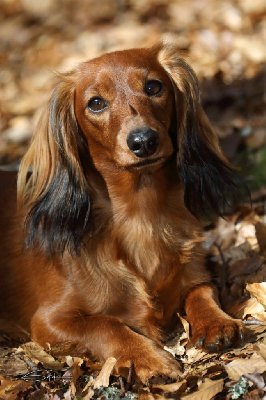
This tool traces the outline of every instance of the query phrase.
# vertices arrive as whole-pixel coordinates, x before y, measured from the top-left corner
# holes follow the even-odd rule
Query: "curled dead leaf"
[[[102,387],[108,387],[109,383],[109,379],[113,369],[117,361],[118,360],[113,357],[111,357],[107,359],[94,383],[94,389],[96,389]]]

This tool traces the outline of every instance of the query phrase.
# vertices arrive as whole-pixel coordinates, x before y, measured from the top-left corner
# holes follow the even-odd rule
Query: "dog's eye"
[[[163,86],[161,82],[157,80],[149,80],[151,81],[147,81],[145,85],[145,91],[148,96],[155,96],[159,94],[162,90]]]
[[[88,107],[92,112],[97,113],[98,113],[104,110],[107,106],[107,102],[103,99],[100,97],[93,97],[88,103]]]

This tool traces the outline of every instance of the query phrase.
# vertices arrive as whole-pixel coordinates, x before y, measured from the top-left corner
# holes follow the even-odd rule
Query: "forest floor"
[[[240,167],[250,188],[253,205],[241,204],[235,214],[225,219],[216,219],[205,228],[205,244],[208,254],[208,262],[219,290],[223,309],[244,321],[249,333],[241,348],[209,354],[192,346],[189,341],[189,326],[184,317],[180,316],[182,329],[175,339],[165,347],[181,362],[183,371],[177,383],[163,377],[152,378],[145,386],[136,380],[132,370],[127,380],[115,375],[113,369],[116,360],[109,358],[104,366],[89,359],[67,355],[72,352],[65,346],[44,349],[30,341],[25,343],[14,341],[4,334],[0,338],[0,399],[54,400],[65,399],[177,399],[181,398],[201,400],[216,399],[266,399],[266,117],[265,113],[266,93],[266,11],[264,0],[227,0],[219,2],[214,0],[102,0],[97,2],[90,0],[3,0],[0,4],[0,169],[15,169],[28,146],[41,107],[45,101],[50,79],[56,71],[67,71],[82,61],[112,50],[151,45],[171,34],[180,49],[198,75],[202,89],[202,103],[219,137],[224,152],[233,163]]]

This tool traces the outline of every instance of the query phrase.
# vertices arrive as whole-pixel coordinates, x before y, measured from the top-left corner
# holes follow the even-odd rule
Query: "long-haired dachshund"
[[[18,217],[14,217],[8,191],[9,178],[2,178],[3,208],[5,212],[0,240],[2,269],[1,280],[2,320],[14,320],[17,326],[31,333],[31,338],[43,345],[70,341],[81,352],[90,354],[101,360],[111,356],[118,358],[117,372],[125,373],[132,361],[137,375],[144,381],[153,375],[164,374],[175,378],[178,374],[178,364],[162,345],[165,333],[175,329],[177,310],[184,311],[191,326],[193,343],[211,350],[222,349],[235,344],[242,339],[244,331],[242,323],[230,317],[220,309],[216,292],[210,282],[210,276],[205,267],[200,226],[196,217],[211,210],[220,215],[229,208],[237,194],[240,180],[221,152],[217,139],[201,106],[198,82],[194,72],[181,57],[173,44],[161,44],[154,47],[113,52],[79,65],[74,71],[58,76],[51,98],[43,112],[30,147],[22,161],[18,179]],[[8,208],[14,221],[8,222]]]

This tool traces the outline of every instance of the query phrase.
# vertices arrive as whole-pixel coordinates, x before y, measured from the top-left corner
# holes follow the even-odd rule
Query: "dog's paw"
[[[212,352],[225,350],[233,346],[237,346],[241,344],[245,337],[245,328],[243,324],[240,320],[234,319],[230,317],[223,313],[223,316],[216,316],[216,318],[211,318],[199,320],[198,319],[197,324],[192,325],[192,342],[196,347],[203,348],[207,350]]]
[[[169,377],[175,379],[180,375],[180,370],[178,362],[174,359],[172,355],[158,346],[149,339],[142,337],[140,342],[137,347],[132,346],[127,352],[123,352],[117,362],[116,369],[118,373],[124,376],[128,376],[128,372],[131,365],[133,364],[134,371],[137,377],[144,383],[149,379],[154,376],[164,375]]]

